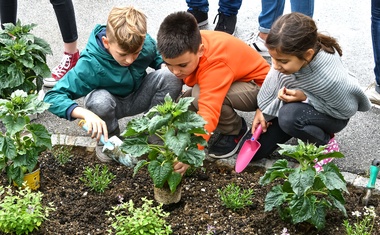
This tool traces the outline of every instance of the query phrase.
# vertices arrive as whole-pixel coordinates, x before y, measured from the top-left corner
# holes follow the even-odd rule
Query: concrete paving
[[[374,82],[373,68],[374,66],[371,41],[370,22],[370,1],[340,0],[333,1],[329,0],[316,0],[315,5],[315,11],[314,18],[318,25],[320,31],[337,38],[343,49],[343,62],[350,70],[356,74],[361,86],[366,87]],[[358,112],[350,121],[347,127],[335,136],[341,146],[341,152],[345,155],[344,159],[335,160],[337,164],[345,173],[357,175],[364,175],[368,172],[370,164],[374,158],[380,158],[378,143],[379,138],[378,129],[380,125],[380,110],[374,106],[370,111],[363,113]],[[114,6],[131,5],[144,11],[148,17],[148,31],[152,36],[156,37],[159,26],[165,16],[173,12],[187,9],[185,0],[174,1],[170,0],[132,0],[128,1],[112,0],[74,0],[79,37],[78,46],[80,50],[84,48],[89,35],[95,24],[105,24],[110,9]],[[33,32],[48,41],[52,47],[53,55],[48,57],[48,64],[52,68],[60,61],[63,51],[63,45],[56,18],[52,7],[49,1],[35,0],[20,0],[18,16],[23,24],[34,23],[38,25]],[[237,29],[235,36],[245,41],[253,32],[257,32],[258,24],[257,19],[261,9],[261,0],[252,1],[244,0],[238,15]],[[45,124],[52,133],[76,136],[85,136],[84,131],[77,126],[77,121],[70,122],[59,118],[47,112],[38,117],[37,122]],[[215,27],[213,21],[218,9],[218,1],[210,0],[209,23],[206,28],[211,30]],[[241,113],[249,123],[253,118],[253,113]],[[290,1],[286,1],[285,13],[289,13]],[[124,119],[120,121],[122,129],[128,119]]]

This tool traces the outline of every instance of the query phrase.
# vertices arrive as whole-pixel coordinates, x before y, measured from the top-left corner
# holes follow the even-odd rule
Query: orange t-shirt
[[[241,40],[233,36],[223,32],[205,30],[201,30],[202,42],[204,45],[204,53],[199,62],[197,69],[190,75],[184,79],[184,83],[190,87],[198,84],[200,91],[198,102],[198,114],[202,116],[207,123],[204,128],[210,133],[216,129],[219,119],[222,105],[227,94],[233,82],[239,81],[248,82],[252,80],[258,85],[261,86],[270,68],[268,62],[256,51]],[[204,136],[207,141],[209,138],[209,134]]]

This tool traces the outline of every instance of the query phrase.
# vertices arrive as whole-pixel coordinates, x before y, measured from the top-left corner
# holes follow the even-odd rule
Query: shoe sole
[[[58,81],[46,81],[44,78],[43,83],[44,81],[44,86],[48,88],[50,88],[54,87],[57,82]],[[50,78],[53,79],[55,78]]]
[[[254,42],[250,44],[249,45],[249,46],[256,50],[258,53],[264,57],[271,57],[268,51],[261,51],[259,47],[257,46],[255,42]]]
[[[212,154],[207,155],[215,159],[221,159],[228,158],[234,155],[238,150],[241,146],[240,146],[242,142],[244,139],[244,137],[250,130],[248,127],[246,131],[242,136],[242,137],[239,141],[234,149],[230,152],[226,154],[217,156],[213,154]]]
[[[96,155],[99,161],[103,162],[104,163],[112,162],[113,160],[113,159],[105,155],[102,151],[103,146],[97,146],[96,149]]]
[[[208,20],[204,20],[204,21],[198,23],[198,27],[202,27],[207,25],[208,24]]]

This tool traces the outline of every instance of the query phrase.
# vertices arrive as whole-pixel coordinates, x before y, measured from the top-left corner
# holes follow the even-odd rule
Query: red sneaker
[[[72,68],[75,66],[79,58],[79,51],[75,52],[77,53],[71,54],[64,52],[64,55],[59,65],[52,69],[52,78],[44,78],[44,86],[47,87],[53,87],[56,83],[59,80]]]

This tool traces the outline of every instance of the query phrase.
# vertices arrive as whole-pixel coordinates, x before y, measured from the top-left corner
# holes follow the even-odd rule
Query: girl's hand
[[[266,121],[263,114],[262,113],[260,109],[257,109],[255,113],[255,115],[254,119],[252,123],[252,135],[257,128],[259,124],[261,124],[263,132],[266,132],[269,125],[271,125],[271,123]]]
[[[284,87],[278,91],[278,98],[283,101],[288,103],[293,102],[301,102],[306,100],[307,98],[303,91],[301,90],[291,90]]]

